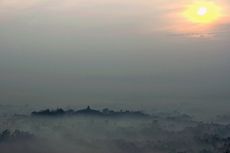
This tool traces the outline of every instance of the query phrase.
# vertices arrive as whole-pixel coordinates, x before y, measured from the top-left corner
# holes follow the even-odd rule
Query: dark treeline
[[[88,107],[84,109],[76,110],[76,111],[71,109],[67,110],[66,111],[61,108],[55,109],[57,110],[52,110],[48,109],[39,111],[34,111],[30,114],[33,116],[60,116],[69,115],[86,116],[90,116],[113,117],[121,117],[125,116],[130,117],[141,117],[146,118],[150,117],[150,115],[142,112],[140,111],[131,111],[127,110],[123,111],[124,110],[117,111],[111,110],[107,108],[104,109],[100,111],[101,110],[91,109],[89,105]]]
[[[19,140],[28,140],[33,138],[34,136],[31,134],[30,133],[18,130],[13,131],[13,132],[7,129],[3,131],[0,133],[0,143],[3,142],[11,142]]]

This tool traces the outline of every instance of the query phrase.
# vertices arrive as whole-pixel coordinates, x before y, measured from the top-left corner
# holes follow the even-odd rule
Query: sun
[[[209,1],[198,1],[192,4],[187,6],[187,7],[183,13],[183,16],[189,21],[193,23],[208,24],[213,23],[218,20],[221,16],[221,10],[219,6],[213,2]]]
[[[207,8],[202,6],[203,7],[201,7],[197,10],[197,14],[200,16],[203,16],[207,14],[208,13],[208,9]]]

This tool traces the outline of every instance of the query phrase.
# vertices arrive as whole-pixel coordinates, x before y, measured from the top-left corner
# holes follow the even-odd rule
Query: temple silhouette
[[[117,111],[111,110],[107,108],[103,109],[102,111],[94,109],[93,109],[89,106],[88,106],[84,109],[77,110],[75,111],[71,109],[66,111],[61,108],[54,110],[47,109],[39,111],[34,111],[30,114],[33,116],[64,116],[68,115],[81,116],[91,116],[108,117],[150,117],[150,115],[142,112],[140,111],[128,111],[130,110],[122,111],[124,110]]]

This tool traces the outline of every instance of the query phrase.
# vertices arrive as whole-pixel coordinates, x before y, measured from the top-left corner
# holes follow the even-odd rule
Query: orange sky
[[[230,23],[229,8],[229,2],[225,0],[221,0],[219,1],[213,1],[214,5],[215,5],[221,9],[219,13],[220,13],[220,16],[215,20],[209,23],[194,23],[184,16],[183,15],[183,14],[186,10],[187,9],[196,3],[196,1],[189,1],[181,3],[175,4],[171,4],[167,6],[167,2],[166,4],[168,11],[163,15],[166,22],[164,28],[166,29],[163,29],[173,33],[184,34],[189,36],[191,34],[192,36],[198,34],[204,34],[204,35],[221,31],[221,27],[229,24]],[[202,2],[208,3],[211,1],[206,1],[206,0]]]
[[[229,10],[230,2],[227,0],[213,0],[214,4],[221,8],[221,17],[217,20],[208,24],[199,24],[190,22],[184,18],[182,14],[187,8],[189,6],[193,5],[193,3],[200,0],[191,1],[177,0],[173,1],[165,0],[148,1],[136,0],[119,1],[115,0],[100,0],[102,1],[94,0],[89,1],[77,0],[54,1],[42,0],[44,1],[36,0],[0,0],[0,18],[8,19],[14,17],[12,18],[17,18],[21,14],[25,13],[25,14],[45,12],[47,18],[56,15],[60,14],[60,19],[68,17],[70,18],[75,16],[77,21],[79,16],[86,17],[86,20],[101,18],[106,20],[107,17],[114,18],[114,22],[118,22],[116,20],[122,19],[126,20],[129,19],[133,19],[139,22],[139,29],[136,29],[137,32],[152,33],[150,32],[156,31],[160,32],[161,31],[165,32],[178,33],[205,33],[212,32],[216,30],[223,25],[226,25],[230,23]],[[206,1],[208,0],[201,0]]]

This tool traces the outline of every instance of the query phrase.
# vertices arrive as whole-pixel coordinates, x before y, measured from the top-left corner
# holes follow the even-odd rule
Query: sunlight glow
[[[220,18],[222,14],[221,15],[221,10],[219,6],[213,2],[209,1],[198,1],[188,6],[183,13],[183,16],[189,21],[193,23],[207,24],[214,23]]]
[[[208,10],[206,7],[200,7],[197,12],[197,13],[199,16],[203,16],[207,14]]]

